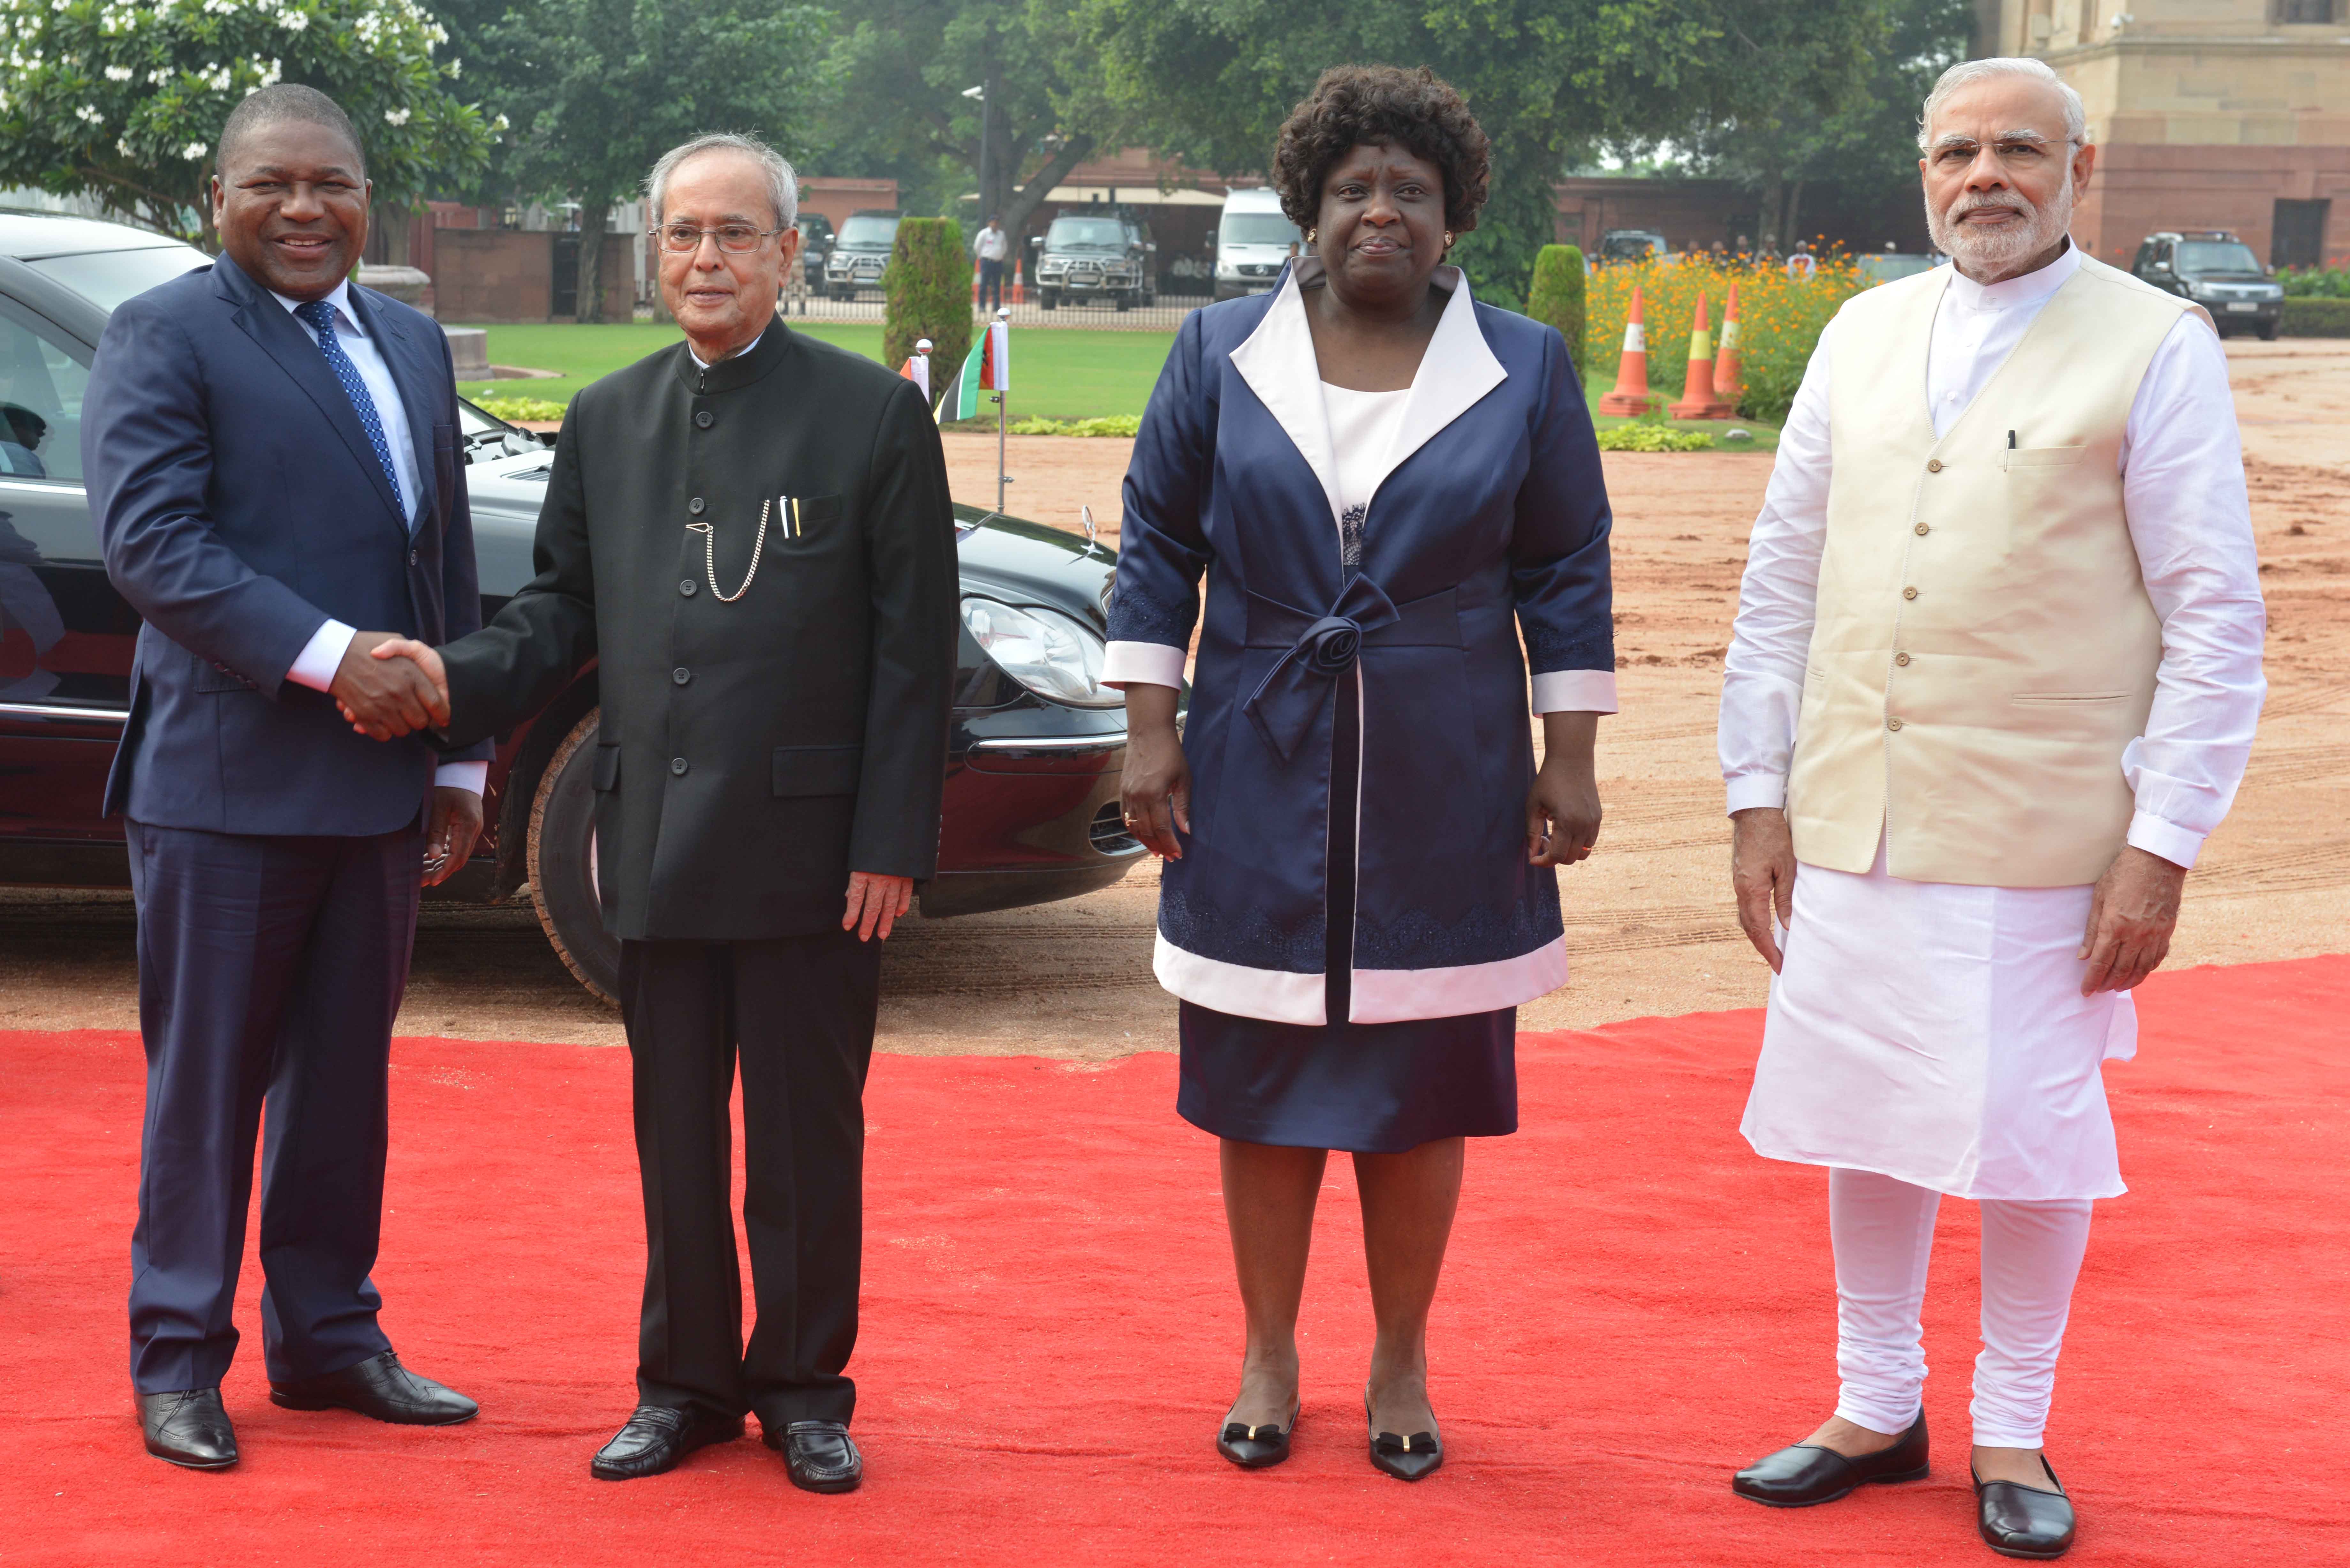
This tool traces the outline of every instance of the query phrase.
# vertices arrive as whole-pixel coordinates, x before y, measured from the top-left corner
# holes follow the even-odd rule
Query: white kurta
[[[1959,1197],[2014,1199],[2109,1197],[2124,1191],[2098,1063],[2135,1053],[2136,1015],[2127,995],[2079,996],[2089,888],[2000,888],[1897,881],[1885,873],[1883,853],[1865,876],[1803,865],[1742,1132],[1762,1156],[1871,1170]],[[2209,327],[2186,314],[2152,359],[2133,405],[2119,460],[2127,522],[2149,597],[2163,625],[2163,656],[2147,728],[2121,760],[2137,802],[2129,843],[2190,867],[2239,786],[2265,688],[2259,667],[2265,626],[2225,355]],[[1752,543],[1724,681],[1719,743],[1731,810],[1783,805],[1816,601],[1830,475],[1827,348],[1830,323],[1794,400]],[[1954,275],[1934,321],[1925,391],[1938,436],[1957,421],[2080,261],[2070,249],[2046,269],[1987,288]]]

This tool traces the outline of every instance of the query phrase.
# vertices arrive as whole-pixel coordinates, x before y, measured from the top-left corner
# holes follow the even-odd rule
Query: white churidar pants
[[[1921,1312],[1940,1193],[1871,1171],[1839,1168],[1829,1172],[1830,1213],[1838,1295],[1839,1417],[1881,1433],[1903,1433],[1918,1417],[1927,1370],[1922,1346]],[[2085,1252],[2092,1206],[2087,1199],[1981,1201],[1981,1350],[1976,1361],[1971,1410],[1974,1442],[1981,1447],[2041,1448],[2072,1293]]]

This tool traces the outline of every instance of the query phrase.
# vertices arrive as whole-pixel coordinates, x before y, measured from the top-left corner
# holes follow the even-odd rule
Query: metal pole
[[[1005,472],[1005,434],[1006,420],[1005,395],[1001,389],[993,395],[998,407],[999,425],[999,472],[996,511],[1000,514],[1003,511],[1005,498],[1004,490],[1010,481]],[[1006,328],[1007,348],[1009,307],[999,306],[995,312],[995,319],[1007,323]],[[993,330],[991,325],[985,330]]]

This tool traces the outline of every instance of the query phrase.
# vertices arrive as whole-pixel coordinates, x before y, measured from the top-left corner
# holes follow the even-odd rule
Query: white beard
[[[1947,214],[1936,213],[1929,202],[1926,213],[1930,237],[1935,246],[1964,267],[1980,270],[1996,270],[2052,247],[2068,230],[2075,199],[2069,178],[2048,202],[2036,208],[2013,192],[1989,200],[1972,201],[1962,195]],[[1992,231],[1957,222],[1957,218],[1981,206],[2012,205],[2022,210],[2024,221]]]

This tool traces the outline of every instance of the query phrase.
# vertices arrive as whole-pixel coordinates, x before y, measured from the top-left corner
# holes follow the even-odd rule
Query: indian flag
[[[939,407],[939,421],[982,417],[983,410],[983,392],[1009,390],[1009,323],[1000,320],[990,323],[983,336],[966,358],[954,383],[949,388]]]

